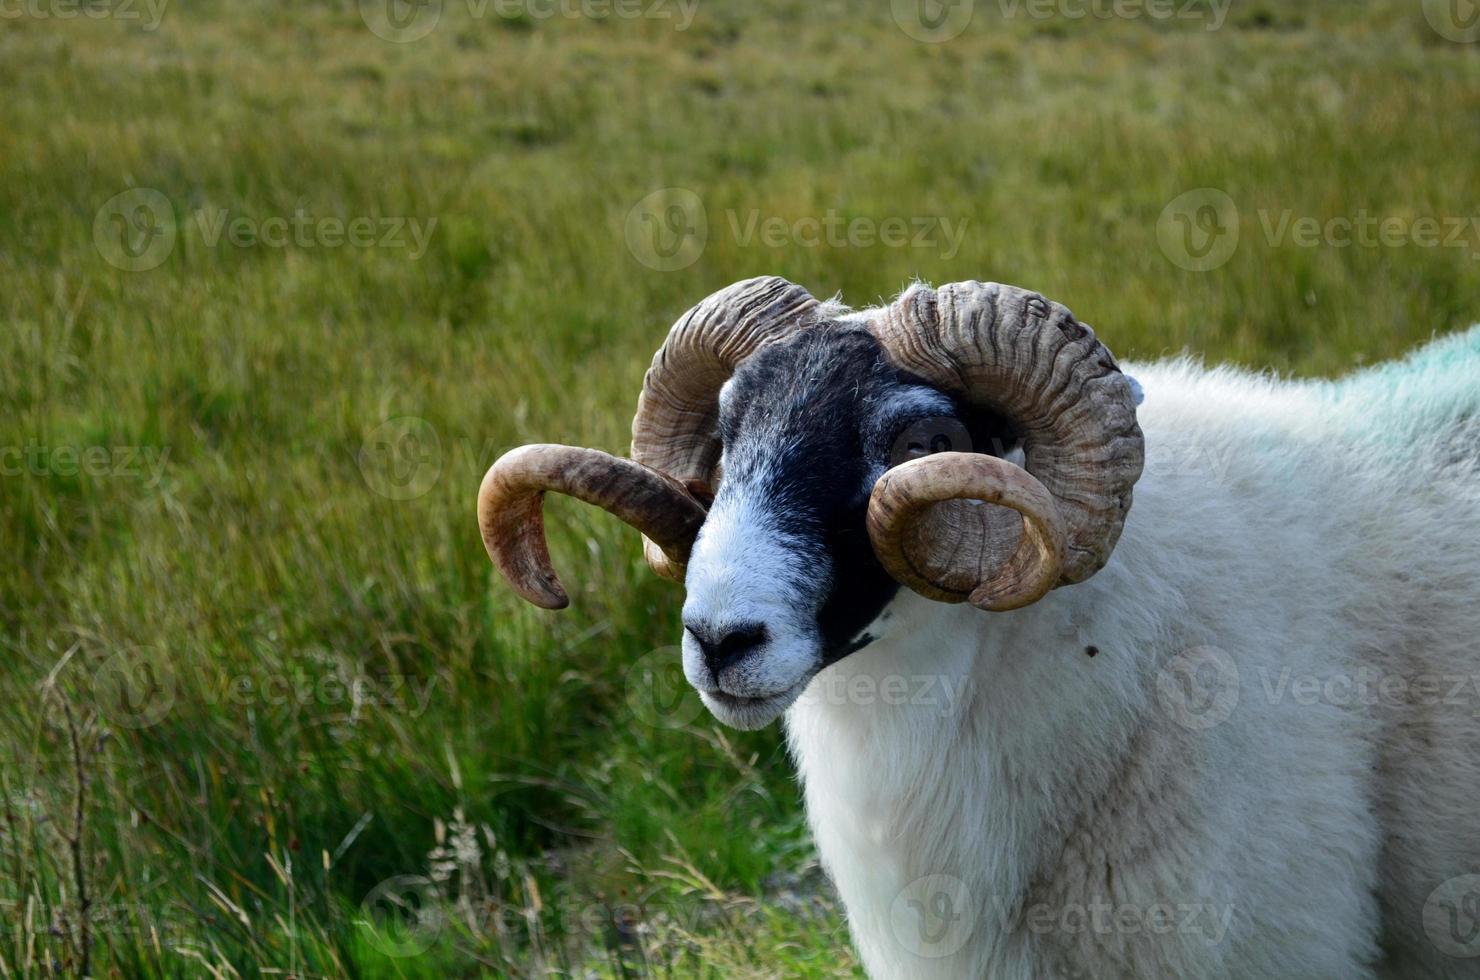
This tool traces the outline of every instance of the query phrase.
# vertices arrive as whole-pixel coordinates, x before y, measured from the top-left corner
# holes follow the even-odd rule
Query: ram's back
[[[1407,356],[1330,381],[1293,381],[1233,368],[1205,368],[1190,357],[1125,368],[1146,390],[1140,416],[1146,436],[1147,465],[1105,588],[1127,592],[1203,627],[1201,642],[1229,651],[1244,679],[1244,709],[1272,712],[1265,729],[1283,724],[1310,729],[1290,742],[1296,760],[1339,739],[1363,747],[1345,766],[1373,820],[1380,851],[1377,889],[1385,957],[1379,978],[1474,976],[1467,963],[1442,957],[1424,929],[1423,910],[1445,881],[1480,867],[1473,815],[1480,788],[1480,585],[1480,326],[1430,342]],[[1277,717],[1258,678],[1285,674],[1318,680],[1321,702]],[[1332,711],[1345,720],[1335,733],[1315,729]],[[1263,760],[1273,779],[1279,753]]]
[[[1457,459],[1470,461],[1471,469],[1480,456],[1480,326],[1435,340],[1403,357],[1315,387],[1326,403],[1324,411],[1334,429],[1373,449],[1404,458],[1414,448],[1423,450],[1428,462],[1444,467]]]
[[[1188,507],[1227,505],[1268,514],[1275,521],[1299,520],[1327,525],[1329,546],[1356,531],[1372,540],[1396,535],[1399,554],[1433,536],[1450,536],[1461,527],[1480,535],[1480,325],[1430,342],[1407,356],[1332,380],[1296,380],[1224,366],[1209,369],[1190,356],[1126,368],[1141,381],[1146,397],[1139,411],[1147,447],[1147,478],[1168,485]],[[1258,513],[1247,513],[1246,519],[1258,524]],[[1144,477],[1136,498],[1148,487]]]

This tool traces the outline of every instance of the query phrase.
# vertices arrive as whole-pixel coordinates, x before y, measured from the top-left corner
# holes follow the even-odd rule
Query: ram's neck
[[[1025,611],[992,615],[904,595],[893,604],[879,641],[821,673],[787,717],[788,738],[804,783],[808,815],[822,857],[848,908],[854,934],[872,968],[894,963],[918,976],[977,975],[988,965],[1010,977],[1027,953],[1013,949],[1006,922],[1058,852],[1095,790],[1087,784],[1117,770],[1133,734],[1144,690],[1134,651],[1066,589]],[[953,898],[939,889],[964,887],[972,903],[989,914],[970,928],[970,941],[954,956],[920,956],[900,930],[933,907],[944,913]],[[936,937],[950,946],[949,932]]]

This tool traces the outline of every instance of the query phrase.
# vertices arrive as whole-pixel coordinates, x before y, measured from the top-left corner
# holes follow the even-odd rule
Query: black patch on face
[[[864,523],[873,482],[886,466],[892,442],[905,427],[924,418],[948,416],[965,422],[976,449],[1000,456],[1016,439],[999,417],[970,411],[938,392],[914,392],[924,383],[890,366],[878,341],[862,328],[811,328],[761,350],[741,365],[729,384],[720,413],[720,432],[724,448],[723,471],[717,495],[723,499],[729,486],[766,500],[780,530],[797,541],[799,550],[826,557],[832,575],[818,615],[825,664],[830,664],[872,642],[873,637],[859,632],[875,620],[900,588],[877,561]],[[822,583],[817,579],[793,583],[800,590],[815,589]]]

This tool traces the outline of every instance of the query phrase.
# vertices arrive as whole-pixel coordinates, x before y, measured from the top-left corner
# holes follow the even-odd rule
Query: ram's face
[[[644,533],[646,562],[664,578],[685,580],[684,672],[717,717],[737,727],[763,726],[792,704],[819,670],[874,641],[874,625],[902,584],[926,599],[1004,613],[1039,601],[1056,585],[1083,581],[1104,565],[1119,534],[1144,457],[1132,388],[1092,330],[1034,292],[992,283],[958,283],[936,290],[914,285],[889,307],[850,315],[776,276],[736,283],[701,302],[675,323],[647,374],[634,422],[631,459],[588,448],[536,443],[505,454],[485,474],[478,496],[479,533],[494,564],[522,598],[550,610],[570,603],[544,542],[543,499],[555,491],[600,507]]]
[[[718,719],[735,727],[754,728],[770,722],[796,700],[817,671],[872,642],[871,626],[900,588],[874,556],[864,521],[875,480],[892,464],[937,450],[969,451],[972,439],[952,400],[938,391],[903,377],[887,364],[879,342],[863,331],[809,331],[763,350],[744,363],[720,394],[721,476],[717,493],[689,558],[683,614],[683,663],[686,676]]]

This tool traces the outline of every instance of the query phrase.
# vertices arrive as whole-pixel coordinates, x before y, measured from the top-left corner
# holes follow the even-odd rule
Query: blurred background
[[[496,579],[476,534],[472,503],[482,472],[502,450],[554,440],[623,452],[643,370],[673,320],[704,295],[737,279],[772,272],[860,306],[890,297],[911,280],[987,279],[1026,285],[1068,305],[1125,360],[1181,353],[1300,375],[1335,375],[1480,319],[1480,8],[1471,0],[339,0],[0,0],[0,785],[0,976],[858,976],[840,914],[816,865],[779,731],[739,734],[713,723],[678,674],[679,590],[646,572],[635,533],[594,509],[552,501],[552,548],[575,601],[558,616],[524,606]]]

